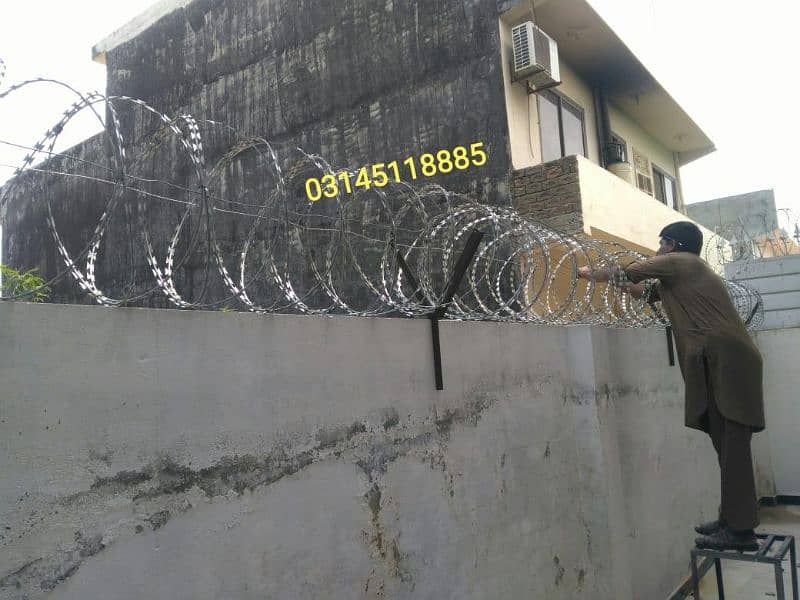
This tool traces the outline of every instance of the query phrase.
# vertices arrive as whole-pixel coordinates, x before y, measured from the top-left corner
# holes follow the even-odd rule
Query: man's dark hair
[[[687,221],[680,221],[668,225],[661,230],[659,236],[665,238],[674,242],[677,251],[681,251],[690,252],[699,255],[703,244],[703,236],[702,232],[694,223]]]

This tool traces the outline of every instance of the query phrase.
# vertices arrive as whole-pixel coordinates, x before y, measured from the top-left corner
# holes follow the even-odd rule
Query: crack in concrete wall
[[[76,531],[75,536],[75,544],[72,548],[59,551],[49,556],[39,558],[29,562],[19,569],[0,579],[0,598],[12,598],[10,593],[13,589],[15,599],[21,600],[30,598],[30,590],[23,589],[33,581],[37,581],[39,590],[46,592],[52,590],[75,573],[84,561],[102,551],[105,547],[102,535],[94,534],[85,538],[81,531]]]
[[[379,423],[366,423],[360,420],[351,424],[320,428],[310,440],[302,440],[291,447],[278,446],[265,456],[247,455],[224,457],[216,464],[197,469],[180,464],[169,456],[164,456],[137,470],[123,470],[110,477],[98,477],[88,490],[54,500],[37,522],[38,530],[46,530],[57,514],[64,520],[69,520],[69,512],[81,513],[88,504],[102,504],[126,495],[139,516],[85,533],[77,529],[72,547],[57,550],[29,562],[0,578],[0,600],[8,598],[32,600],[53,589],[73,575],[85,561],[121,539],[162,528],[176,515],[190,511],[201,498],[211,499],[222,496],[234,499],[244,492],[270,485],[317,462],[333,458],[352,462],[365,474],[369,486],[364,498],[371,515],[369,530],[364,540],[377,562],[364,585],[371,597],[381,598],[388,578],[394,579],[413,588],[413,578],[406,566],[396,538],[386,539],[380,517],[382,502],[380,479],[391,463],[404,456],[415,455],[433,469],[444,471],[446,479],[445,493],[453,497],[453,476],[448,475],[444,455],[451,431],[455,425],[476,426],[484,412],[494,404],[495,399],[482,392],[472,392],[465,405],[447,409],[441,416],[435,411],[420,422],[414,423],[410,418],[402,422],[395,408],[386,409]]]

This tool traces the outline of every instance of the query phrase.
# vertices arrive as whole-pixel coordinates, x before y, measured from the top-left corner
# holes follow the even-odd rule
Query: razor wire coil
[[[305,178],[342,173],[319,155],[297,150],[293,160],[283,164],[273,146],[263,137],[240,134],[228,124],[184,114],[172,117],[133,97],[82,93],[61,82],[40,77],[0,90],[0,99],[37,84],[59,86],[76,97],[56,123],[31,147],[0,139],[0,144],[30,150],[0,193],[0,215],[31,175],[42,178],[41,192],[31,201],[45,203],[45,222],[64,266],[46,282],[47,286],[68,277],[99,304],[111,307],[129,305],[159,293],[178,309],[212,309],[236,303],[239,308],[256,313],[289,312],[367,316],[428,314],[441,304],[446,283],[465,240],[476,227],[486,234],[462,283],[444,315],[448,319],[510,321],[565,325],[580,324],[632,327],[659,326],[666,323],[659,310],[612,285],[577,279],[578,267],[611,268],[647,258],[617,243],[568,235],[525,217],[509,207],[488,206],[437,185],[413,186],[405,182],[389,182],[385,187],[362,190],[313,203],[301,196],[297,183]],[[76,248],[62,234],[59,190],[66,185],[91,185],[102,190],[105,204],[90,238]],[[63,131],[85,110],[103,124],[103,151],[99,157],[55,150]],[[124,247],[130,267],[129,280],[105,285],[98,280],[98,263],[104,253],[122,252]],[[756,326],[764,311],[757,292],[735,282],[726,282],[738,312]],[[199,291],[182,292],[179,272],[200,274]],[[419,287],[412,287],[398,260],[398,252],[411,269]],[[230,240],[220,233],[227,227],[244,234]],[[170,181],[168,166],[181,171],[181,182]],[[121,240],[109,242],[110,231],[127,231]],[[149,283],[137,269],[143,258],[149,272]],[[6,71],[0,60],[0,84]],[[168,236],[162,226],[172,220]]]

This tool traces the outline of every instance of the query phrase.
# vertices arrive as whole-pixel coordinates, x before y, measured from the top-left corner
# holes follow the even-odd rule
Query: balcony
[[[624,180],[583,157],[575,155],[513,172],[511,190],[514,205],[521,214],[542,222],[555,229],[573,234],[614,241],[645,254],[654,254],[658,246],[658,233],[667,224],[681,220],[690,220],[687,216],[668,207]],[[704,248],[703,256],[715,270],[722,271],[715,244]],[[710,240],[714,233],[698,224],[706,240]]]

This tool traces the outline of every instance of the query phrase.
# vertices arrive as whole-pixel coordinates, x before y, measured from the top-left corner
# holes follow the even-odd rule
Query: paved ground
[[[726,600],[772,600],[776,599],[774,570],[770,565],[723,561],[723,581]],[[792,534],[800,544],[800,506],[780,506],[776,507],[762,508],[760,512],[761,525],[756,532]],[[715,576],[713,567],[705,576],[701,583],[701,600],[716,600],[718,596]],[[789,558],[788,553],[784,565],[784,586],[787,600],[792,600]]]

